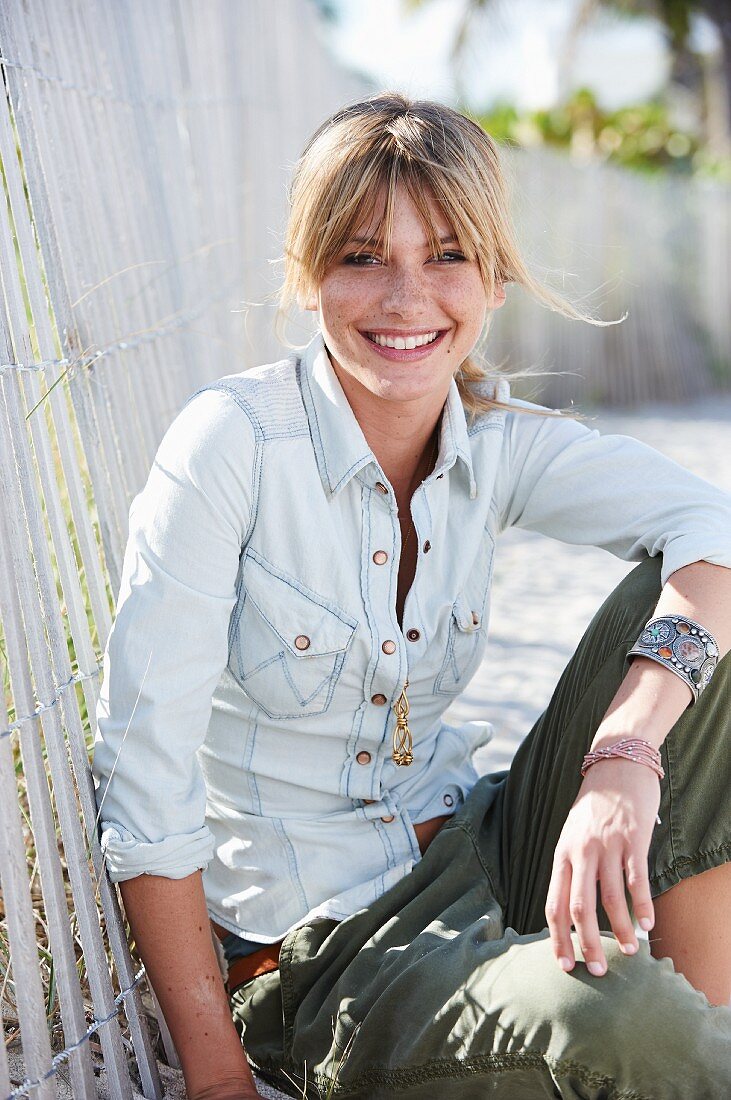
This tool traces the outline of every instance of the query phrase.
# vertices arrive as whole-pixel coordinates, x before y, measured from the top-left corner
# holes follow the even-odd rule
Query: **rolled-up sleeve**
[[[662,585],[678,568],[702,560],[731,568],[731,496],[640,441],[628,436],[601,433],[569,418],[535,416],[528,413],[510,413],[506,427],[503,456],[496,491],[501,528],[515,526],[540,532],[567,543],[598,546],[625,560],[636,561],[662,553]]]
[[[213,852],[213,841],[205,822],[206,793],[196,754],[205,738],[212,709],[212,693],[228,661],[228,627],[235,600],[238,563],[255,508],[253,486],[257,443],[249,418],[228,393],[205,389],[191,398],[165,433],[144,489],[133,499],[116,616],[104,654],[103,680],[97,707],[97,729],[93,761],[103,849],[111,880],[120,882],[144,873],[179,879],[208,864]]]

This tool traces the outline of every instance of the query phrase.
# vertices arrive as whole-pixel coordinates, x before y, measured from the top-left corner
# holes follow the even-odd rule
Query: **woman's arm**
[[[611,704],[592,743],[592,750],[617,739],[617,735],[642,737],[658,748],[691,701],[691,691],[679,677],[655,661],[644,657],[633,657],[631,666]],[[719,646],[719,660],[731,650],[731,570],[702,560],[679,569],[671,575],[663,589],[652,617],[682,614],[701,624],[714,636]]]
[[[545,910],[556,957],[575,962],[570,930],[573,921],[586,961],[600,964],[600,972],[606,969],[596,914],[596,882],[601,881],[602,902],[618,940],[632,954],[638,947],[626,901],[623,877],[625,872],[636,918],[648,930],[654,925],[654,912],[649,885],[647,855],[660,797],[660,781],[652,770],[628,760],[612,759],[596,762],[586,774],[557,846]],[[678,676],[653,660],[640,656],[633,660],[593,739],[591,750],[610,745],[625,737],[639,737],[658,748],[691,701],[691,691]],[[719,644],[719,659],[731,650],[731,569],[700,561],[676,570],[664,586],[653,617],[670,614],[684,614],[709,630]],[[602,849],[602,867],[598,867],[598,849]],[[713,691],[713,679],[706,690]]]
[[[235,602],[238,563],[254,510],[251,470],[256,467],[256,439],[246,415],[224,392],[205,391],[193,397],[170,425],[157,451],[145,486],[133,501],[115,621],[105,651],[104,676],[97,708],[98,729],[93,765],[106,866],[112,880],[120,883],[128,918],[181,1059],[190,1096],[198,1100],[256,1096],[251,1075],[230,1014],[212,943],[200,871],[211,859],[214,841],[205,821],[206,787],[196,754],[205,739],[211,715],[213,693],[228,659],[228,627]]]
[[[180,880],[207,865],[213,855],[213,839],[205,822],[206,786],[195,754],[204,742],[211,717],[213,694],[228,661],[228,631],[237,596],[236,584],[239,560],[252,516],[251,470],[255,467],[256,443],[249,420],[225,393],[205,391],[192,398],[170,425],[157,451],[146,484],[133,501],[115,618],[105,649],[104,674],[96,711],[98,729],[94,748],[93,769],[107,869],[113,881],[132,879],[144,873]]]
[[[176,880],[146,874],[123,882],[120,887],[132,932],[181,1060],[188,1096],[193,1100],[214,1097],[218,1100],[248,1100],[258,1095],[239,1037],[234,1026],[213,945],[200,871]]]

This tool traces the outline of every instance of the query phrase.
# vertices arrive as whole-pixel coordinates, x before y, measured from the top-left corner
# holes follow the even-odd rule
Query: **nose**
[[[389,277],[383,293],[382,306],[384,313],[397,315],[404,318],[414,317],[423,311],[427,300],[426,289],[420,272],[409,267],[399,267],[393,266],[389,271]]]

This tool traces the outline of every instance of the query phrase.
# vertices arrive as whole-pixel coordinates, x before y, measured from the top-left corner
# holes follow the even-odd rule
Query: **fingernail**
[[[587,963],[587,967],[590,973],[594,976],[603,976],[606,968],[604,964],[596,961],[592,961]]]
[[[634,954],[637,950],[637,946],[633,943],[626,943],[621,945],[622,949],[625,954]]]
[[[652,929],[654,922],[652,918],[646,917],[642,917],[639,921],[640,926],[643,930],[648,931]]]
[[[560,957],[558,960],[560,967],[565,971],[569,971],[572,966],[571,960],[567,957]]]

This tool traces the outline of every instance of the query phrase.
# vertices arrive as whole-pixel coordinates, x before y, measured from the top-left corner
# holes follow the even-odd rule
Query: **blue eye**
[[[444,261],[452,262],[453,261],[464,261],[465,257],[461,252],[455,251],[445,251],[441,257],[435,257],[437,262]]]

